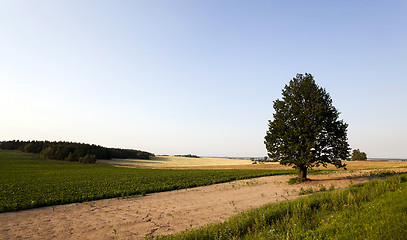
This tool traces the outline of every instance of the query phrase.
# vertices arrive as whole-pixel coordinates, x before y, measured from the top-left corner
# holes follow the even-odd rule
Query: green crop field
[[[220,224],[211,224],[205,227],[187,231],[174,235],[157,237],[157,239],[209,240],[246,239],[346,239],[407,239],[407,174],[389,177],[385,180],[380,180],[354,185],[348,188],[341,190],[318,193],[304,198],[267,205],[257,209],[242,213]]]
[[[5,212],[47,206],[108,198],[141,195],[148,193],[172,190],[201,186],[241,179],[282,174],[293,174],[297,172],[290,170],[180,170],[158,169],[144,169],[124,168],[93,164],[82,164],[69,162],[48,160],[42,158],[38,155],[6,150],[0,150],[0,212]]]

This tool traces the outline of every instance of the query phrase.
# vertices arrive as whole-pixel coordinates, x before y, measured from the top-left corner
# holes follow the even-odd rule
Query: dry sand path
[[[328,175],[314,175],[310,177],[315,181],[290,186],[287,182],[291,176],[273,176],[232,182],[175,191],[150,194],[136,198],[122,199],[112,199],[81,203],[62,205],[54,207],[47,207],[23,211],[0,214],[0,239],[116,239],[143,239],[147,235],[153,236],[178,232],[188,228],[202,226],[209,223],[223,221],[236,214],[254,207],[258,207],[265,204],[299,197],[299,191],[301,187],[306,188],[312,187],[318,190],[321,184],[328,188],[333,184],[337,188],[342,188],[352,184],[366,181],[370,178],[356,176],[360,175],[360,171],[352,173],[336,173]],[[351,175],[355,177],[350,178],[344,178]]]

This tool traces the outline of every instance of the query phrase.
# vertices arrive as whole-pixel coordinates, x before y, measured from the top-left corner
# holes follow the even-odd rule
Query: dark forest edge
[[[150,159],[154,154],[144,151],[130,149],[108,148],[93,144],[78,143],[74,142],[54,141],[27,141],[13,140],[11,141],[4,141],[0,142],[0,149],[9,150],[15,150],[28,153],[36,153],[47,159],[86,163],[95,163],[97,159],[110,159],[114,158],[125,159],[129,158],[134,159]]]

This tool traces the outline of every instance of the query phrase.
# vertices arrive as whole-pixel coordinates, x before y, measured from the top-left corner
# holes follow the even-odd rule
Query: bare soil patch
[[[293,199],[300,197],[299,192],[301,187],[307,189],[311,187],[317,190],[323,185],[328,189],[332,184],[337,189],[353,184],[367,181],[373,178],[360,176],[364,172],[369,170],[340,172],[323,175],[311,175],[312,181],[300,184],[289,185],[287,181],[291,176],[273,176],[232,182],[175,191],[150,194],[146,196],[124,199],[111,199],[82,203],[64,205],[0,214],[0,235],[2,239],[123,239],[143,239],[147,235],[169,234],[215,222],[220,222],[240,212],[269,203]],[[407,171],[407,169],[399,168],[395,171]]]

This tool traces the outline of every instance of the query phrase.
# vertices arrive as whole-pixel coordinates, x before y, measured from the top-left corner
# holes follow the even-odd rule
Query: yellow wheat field
[[[124,159],[98,160],[97,163],[106,164],[117,166],[141,168],[163,168],[186,169],[292,169],[292,167],[280,165],[279,163],[261,163],[253,164],[252,160],[240,159],[218,158],[211,158],[207,157],[195,158],[171,156],[155,156],[149,160],[137,159]],[[380,169],[404,167],[407,168],[407,161],[344,161],[347,165],[347,170],[362,169]],[[328,169],[333,170],[337,168],[329,164],[327,168],[320,167],[316,169]]]

